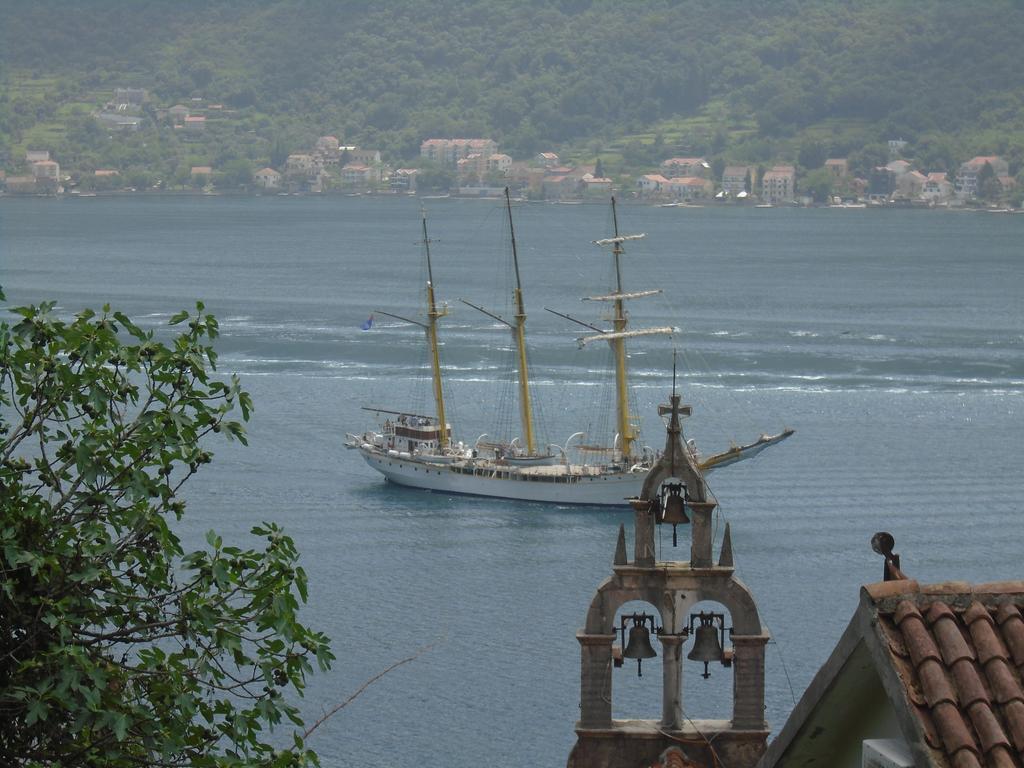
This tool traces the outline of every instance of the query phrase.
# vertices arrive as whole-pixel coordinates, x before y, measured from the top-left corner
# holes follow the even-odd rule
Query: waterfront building
[[[955,182],[955,191],[958,198],[964,199],[976,197],[978,193],[978,176],[986,164],[990,166],[996,177],[1008,175],[1008,163],[1002,158],[998,156],[977,156],[960,165]]]
[[[421,145],[421,157],[445,165],[455,165],[459,160],[467,157],[472,154],[479,154],[485,158],[497,152],[497,144],[493,140],[480,138],[470,139],[453,138],[449,139],[434,138],[425,140]]]
[[[679,177],[686,176],[695,176],[700,177],[707,176],[710,171],[710,164],[702,157],[674,157],[663,161],[660,165],[660,170],[663,175]]]
[[[755,189],[757,172],[756,167],[747,165],[725,166],[722,177],[721,184],[722,189],[730,196],[735,197],[742,192],[750,192]]]
[[[267,190],[275,190],[280,188],[282,175],[273,168],[265,167],[254,174],[254,181],[257,187]]]
[[[795,191],[796,172],[794,166],[784,165],[774,167],[763,175],[761,186],[761,197],[766,203],[777,204],[792,201],[795,196]]]

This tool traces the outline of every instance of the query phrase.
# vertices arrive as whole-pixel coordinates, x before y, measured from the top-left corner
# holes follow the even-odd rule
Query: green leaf
[[[29,705],[25,716],[25,722],[29,727],[39,721],[45,721],[48,716],[48,707],[40,700],[36,700]]]
[[[37,764],[123,768],[142,754],[172,764],[180,755],[195,755],[195,768],[268,763],[274,751],[268,728],[296,712],[266,692],[244,701],[227,692],[234,679],[266,679],[288,653],[287,676],[274,693],[283,697],[301,692],[312,657],[326,658],[322,641],[297,646],[296,638],[319,637],[299,621],[296,593],[305,601],[308,587],[292,540],[273,522],[255,527],[267,540],[264,552],[228,545],[212,530],[206,535],[210,550],[185,554],[169,522],[186,514],[180,483],[213,457],[207,445],[217,424],[226,438],[246,442],[244,428],[229,416],[237,406],[246,420],[253,405],[237,379],[217,380],[211,370],[217,355],[201,342],[216,337],[217,324],[198,304],[199,318],[178,312],[171,324],[190,323],[170,342],[160,342],[121,312],[83,310],[68,324],[55,317],[52,301],[14,309],[16,327],[0,319],[0,436],[19,453],[0,468],[5,514],[0,522],[0,589],[3,630],[25,640],[5,649],[2,738],[4,755],[38,755]]]

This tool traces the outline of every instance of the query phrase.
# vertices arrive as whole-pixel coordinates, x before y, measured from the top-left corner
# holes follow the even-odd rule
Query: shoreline
[[[134,191],[116,190],[84,193],[48,193],[14,194],[0,191],[0,200],[69,200],[107,198],[267,198],[348,198],[446,200],[472,201],[499,200],[503,198],[487,195],[480,196],[436,193],[421,195],[417,194],[386,192],[349,192],[337,191],[313,193],[301,192],[293,193],[285,192],[265,193],[236,191],[222,192],[207,192],[163,190]],[[910,210],[1024,214],[1024,208],[1011,208],[1006,206],[969,204],[951,205],[947,204],[931,205],[907,201],[900,201],[805,205],[798,202],[786,202],[778,204],[750,203],[724,203],[711,200],[695,203],[624,197],[617,199],[621,204],[654,207],[692,209],[699,208],[725,209],[820,209],[871,210]],[[518,201],[531,204],[605,205],[607,199],[575,198],[559,199],[522,199]]]

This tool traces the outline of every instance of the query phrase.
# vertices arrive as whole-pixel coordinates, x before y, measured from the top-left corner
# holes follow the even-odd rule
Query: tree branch
[[[413,661],[433,648],[432,644],[422,648],[411,656],[396,662],[364,682],[358,689],[342,702],[331,709],[327,712],[305,731],[302,738],[307,739],[318,727],[361,695],[371,685],[392,671],[403,665]]]

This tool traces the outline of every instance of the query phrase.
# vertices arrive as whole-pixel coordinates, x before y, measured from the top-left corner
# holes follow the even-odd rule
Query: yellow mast
[[[502,317],[484,308],[464,299],[460,301],[509,327],[516,343],[519,386],[519,395],[521,426],[527,455],[536,455],[536,441],[534,433],[525,336],[526,316],[521,285],[514,228],[511,212],[510,193],[507,186],[505,190],[506,204],[511,240],[515,280],[515,286],[513,290],[513,299],[515,306],[515,323],[510,323]]]
[[[436,304],[433,284],[432,269],[429,246],[430,242],[427,232],[426,215],[424,210],[422,217],[423,241],[425,247],[428,273],[427,290],[427,316],[428,320],[425,328],[432,359],[432,374],[434,395],[439,426],[439,444],[442,448],[448,445],[448,436],[440,364],[437,334],[437,320],[447,315],[447,308],[443,307],[439,310]]]
[[[625,337],[619,336],[609,340],[615,360],[616,384],[617,422],[623,460],[628,461],[632,456],[632,447],[636,437],[633,421],[629,412],[626,351],[625,344]],[[611,198],[614,233],[613,254],[616,280],[614,306],[613,332],[617,334],[625,333],[628,322],[624,307],[620,259],[623,252],[619,233],[615,197]]]
[[[616,379],[616,420],[622,460],[627,462],[635,457],[633,447],[638,437],[636,421],[629,409],[628,394],[628,374],[625,341],[629,338],[659,334],[672,334],[676,330],[669,326],[628,330],[628,316],[623,303],[627,300],[661,294],[661,289],[637,291],[628,293],[623,292],[621,269],[622,243],[628,240],[642,239],[644,235],[619,235],[615,197],[611,200],[615,235],[611,238],[593,241],[598,246],[611,245],[615,270],[615,287],[613,293],[608,295],[585,297],[584,301],[609,301],[613,303],[613,329],[607,332],[563,313],[550,311],[598,333],[576,339],[581,347],[593,341],[607,341],[613,353]]]
[[[535,444],[530,393],[528,378],[528,367],[525,338],[526,317],[521,286],[517,252],[511,209],[509,188],[505,187],[506,206],[507,210],[516,283],[513,293],[515,305],[515,324],[513,331],[516,340],[518,356],[521,419],[527,453],[531,455],[535,454]]]

